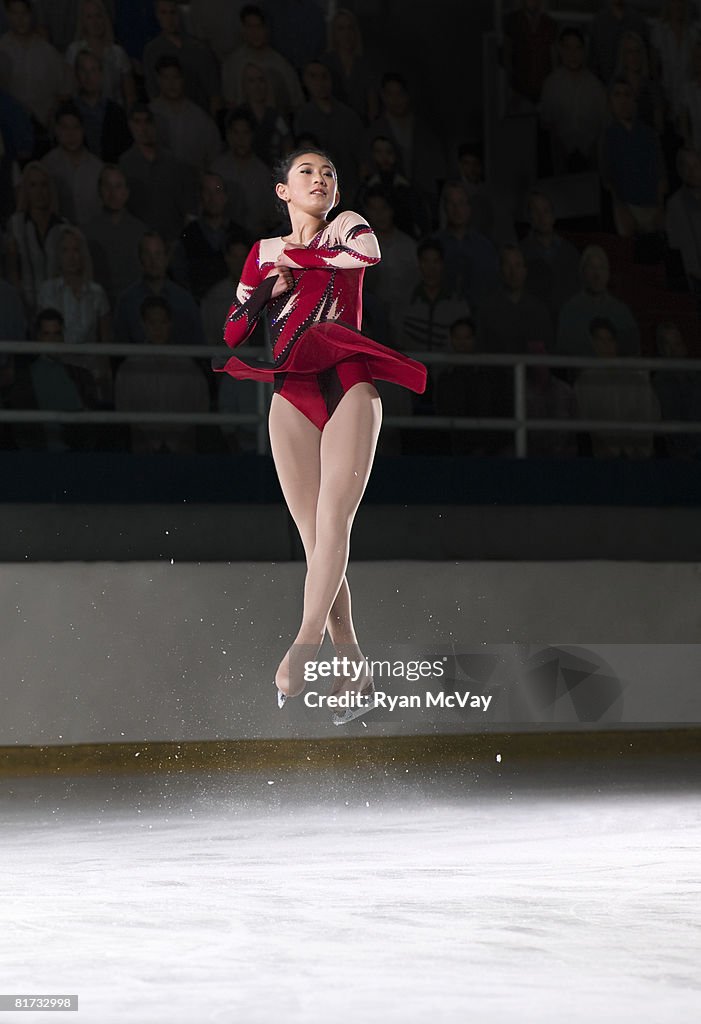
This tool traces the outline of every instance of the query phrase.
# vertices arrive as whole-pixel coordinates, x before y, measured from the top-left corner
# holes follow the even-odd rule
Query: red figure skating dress
[[[369,243],[373,231],[363,218],[350,211],[341,213],[303,248],[291,247],[279,237],[259,240],[252,248],[245,263],[236,295],[225,324],[224,339],[231,348],[238,347],[251,333],[266,306],[273,350],[273,362],[234,356],[212,359],[212,369],[238,378],[273,382],[275,391],[287,399],[322,431],[344,393],[355,383],[377,379],[394,382],[422,394],[426,387],[427,369],[422,364],[361,334],[363,276],[367,266],[380,262]],[[271,295],[277,276],[265,277],[280,260],[282,252],[293,264],[294,287],[271,301]]]

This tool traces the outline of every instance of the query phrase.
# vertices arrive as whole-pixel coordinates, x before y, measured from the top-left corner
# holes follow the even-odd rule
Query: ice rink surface
[[[502,763],[422,767],[299,768],[258,773],[234,772],[0,779],[2,911],[0,937],[1,993],[78,993],[81,1009],[66,1018],[84,1024],[266,1024],[464,1022],[475,1024],[609,1024],[664,1024],[701,1019],[701,760],[658,758],[649,761],[580,765],[567,760],[527,767]],[[34,1012],[22,1020],[56,1021],[57,1013]],[[0,1022],[20,1019],[19,1012],[0,1013]]]

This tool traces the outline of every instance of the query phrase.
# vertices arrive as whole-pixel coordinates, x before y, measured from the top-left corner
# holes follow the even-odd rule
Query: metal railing
[[[516,458],[525,458],[528,454],[528,432],[540,431],[681,434],[701,433],[701,421],[663,420],[643,421],[529,418],[527,410],[527,368],[545,366],[571,369],[604,368],[624,368],[632,370],[701,372],[701,360],[624,357],[602,359],[598,357],[516,354],[465,354],[410,351],[406,353],[429,366],[495,366],[513,370],[514,416],[496,418],[430,415],[383,415],[383,424],[389,427],[440,430],[500,430],[513,432]],[[257,454],[266,454],[269,450],[266,418],[272,386],[264,382],[242,381],[242,385],[257,387],[257,411],[253,413],[226,413],[209,411],[205,413],[100,410],[58,411],[39,409],[13,410],[0,407],[0,422],[13,423],[150,424],[194,425],[198,424],[257,426]],[[0,356],[8,354],[37,355],[42,354],[120,356],[185,356],[198,359],[220,356],[228,351],[221,346],[126,344],[77,344],[18,341],[0,341]]]

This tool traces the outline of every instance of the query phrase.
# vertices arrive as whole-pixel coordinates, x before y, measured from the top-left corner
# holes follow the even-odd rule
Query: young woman
[[[238,377],[275,383],[269,414],[271,448],[283,494],[301,537],[307,561],[302,622],[294,642],[277,668],[278,706],[304,691],[303,662],[315,660],[327,629],[338,654],[359,663],[363,661],[352,620],[350,591],[345,576],[352,523],[371,471],[382,416],[381,401],[372,380],[389,380],[422,394],[426,386],[426,366],[360,334],[362,282],[365,268],[379,262],[380,252],[376,237],[364,217],[346,210],[329,223],[328,216],[340,200],[335,167],[323,151],[298,149],[276,167],[275,193],[288,212],[291,228],[289,235],[259,240],[249,253],[225,328],[225,340],[230,347],[238,346],[252,331],[260,314],[267,308],[273,347],[273,363],[231,357],[212,361],[213,369]],[[374,693],[371,675],[337,680],[335,693]],[[333,718],[340,725],[358,714],[359,708]]]

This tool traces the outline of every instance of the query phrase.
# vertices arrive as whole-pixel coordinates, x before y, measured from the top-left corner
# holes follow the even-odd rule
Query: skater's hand
[[[293,288],[295,282],[292,272],[288,267],[277,264],[266,276],[266,278],[271,276],[278,275],[278,278],[274,286],[271,294],[271,298],[275,298]]]

